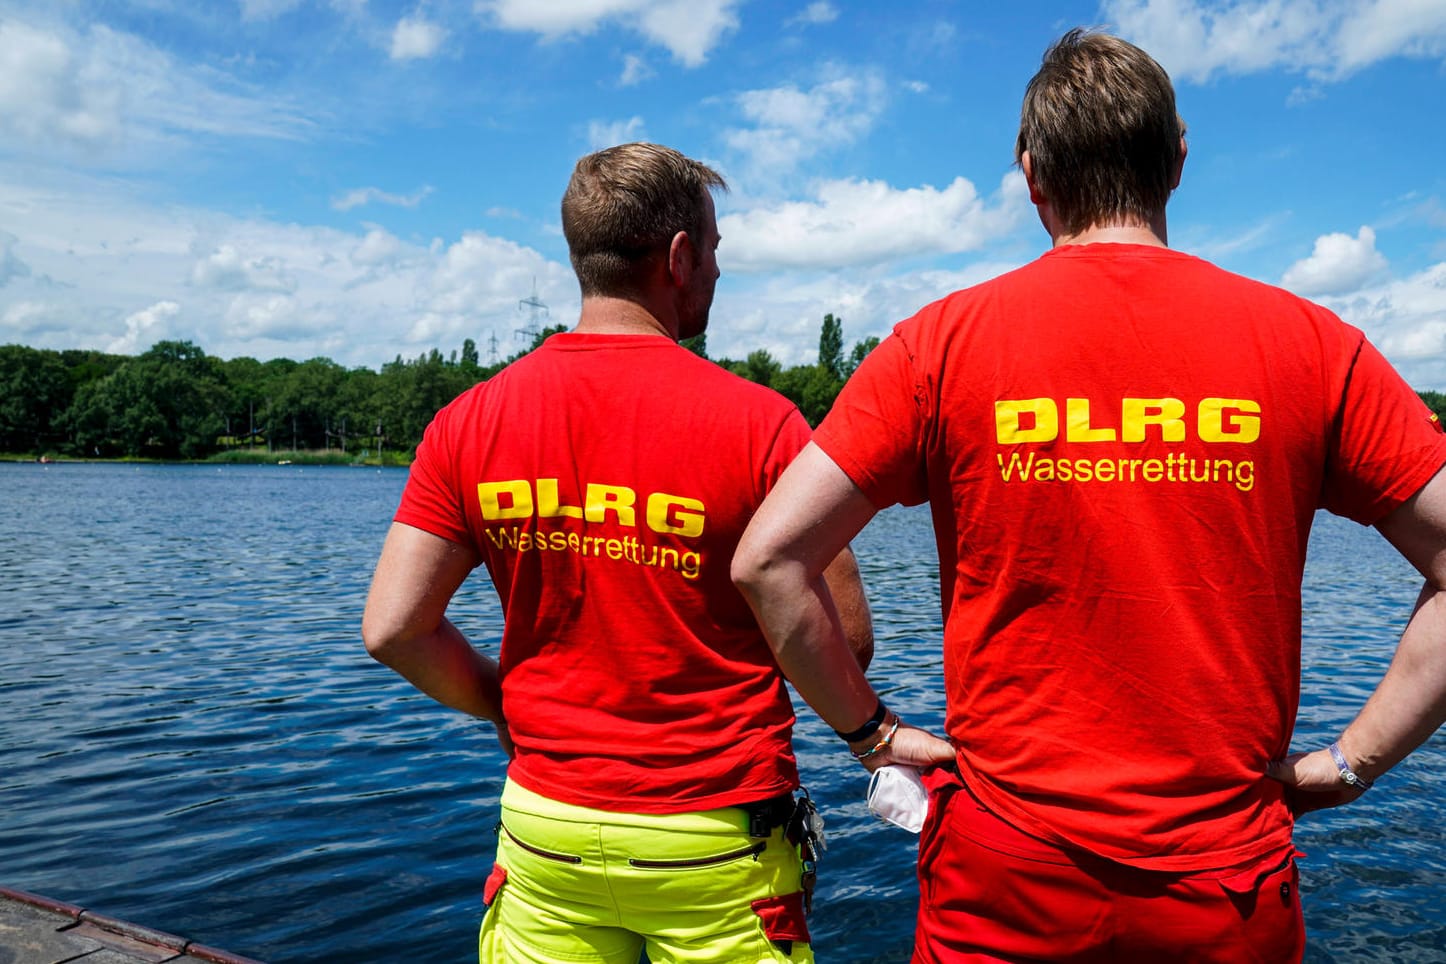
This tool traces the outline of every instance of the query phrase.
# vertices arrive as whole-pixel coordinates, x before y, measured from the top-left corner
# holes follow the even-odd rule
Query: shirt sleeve
[[[926,381],[920,376],[914,352],[907,341],[905,325],[901,325],[864,360],[845,385],[831,409],[814,434],[814,440],[880,510],[895,503],[914,505],[928,500],[926,438],[932,407]]]
[[[394,521],[415,527],[464,546],[476,548],[467,520],[462,493],[457,490],[447,439],[447,428],[450,418],[450,408],[444,408],[430,423],[418,448]]]
[[[1321,502],[1323,508],[1371,526],[1421,489],[1446,463],[1446,436],[1441,433],[1440,423],[1418,395],[1405,383],[1374,346],[1362,337],[1345,382],[1338,411]]]
[[[771,490],[787,467],[810,440],[812,432],[806,420],[796,407],[792,407],[774,439],[763,465],[763,490],[761,495],[765,495]]]

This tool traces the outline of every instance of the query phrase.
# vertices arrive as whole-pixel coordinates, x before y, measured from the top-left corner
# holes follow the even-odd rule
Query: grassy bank
[[[268,451],[264,449],[234,449],[214,454],[204,461],[208,464],[271,464],[326,465],[405,466],[410,464],[410,453],[391,451],[364,455],[333,450],[284,450]]]

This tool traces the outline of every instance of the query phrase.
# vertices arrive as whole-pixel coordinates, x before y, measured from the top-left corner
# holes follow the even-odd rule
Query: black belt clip
[[[790,793],[767,800],[742,806],[748,817],[748,836],[756,838],[768,838],[776,828],[787,825],[795,813],[795,801]]]

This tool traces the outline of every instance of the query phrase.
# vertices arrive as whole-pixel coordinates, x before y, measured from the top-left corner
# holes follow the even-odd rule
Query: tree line
[[[205,459],[227,452],[334,452],[344,460],[406,461],[435,412],[471,386],[489,378],[566,326],[554,326],[538,332],[525,350],[497,363],[483,365],[472,338],[445,358],[437,348],[410,360],[399,356],[379,369],[347,368],[323,356],[305,361],[214,358],[189,341],[161,341],[140,355],[128,356],[85,350],[52,350],[13,345],[0,346],[0,452],[31,457]],[[717,359],[716,363],[754,382],[770,386],[795,402],[813,425],[825,415],[846,378],[879,339],[864,339],[845,352],[841,321],[830,313],[822,321],[817,362],[784,368],[767,350],[754,351],[743,360]],[[706,359],[706,333],[683,344]]]
[[[492,376],[566,326],[540,330],[526,349],[503,361],[483,366],[472,338],[445,358],[436,348],[411,360],[398,356],[378,370],[362,367],[349,369],[321,356],[306,361],[215,358],[188,341],[162,341],[136,357],[94,351],[37,349],[16,345],[0,346],[0,452],[35,457],[206,459],[224,453],[335,452],[339,460],[406,461],[435,412],[469,387]],[[762,348],[739,360],[720,358],[716,363],[751,381],[773,388],[797,404],[811,425],[817,425],[830,408],[845,380],[879,341],[870,336],[845,351],[841,319],[827,313],[822,321],[815,363],[785,367]],[[1420,392],[1426,404],[1446,421],[1446,393]],[[706,333],[682,344],[707,359]]]

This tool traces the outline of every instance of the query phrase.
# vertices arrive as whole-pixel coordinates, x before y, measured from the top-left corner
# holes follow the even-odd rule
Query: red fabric
[[[500,864],[495,864],[484,885],[483,904],[490,907],[498,893],[506,882],[508,875],[507,869]]]
[[[814,438],[877,506],[930,500],[941,564],[947,725],[967,781],[991,808],[1029,833],[1143,866],[1182,870],[1224,866],[1289,845],[1291,822],[1278,784],[1263,776],[1267,762],[1286,753],[1298,703],[1300,670],[1300,586],[1310,523],[1319,506],[1372,524],[1420,488],[1446,460],[1446,438],[1432,430],[1422,403],[1360,334],[1320,307],[1174,251],[1135,245],[1095,244],[1057,248],[1030,265],[926,307],[868,356]]]
[[[730,373],[661,337],[565,334],[555,337],[442,410],[425,433],[396,519],[479,551],[502,601],[507,620],[501,650],[504,709],[518,751],[508,775],[529,789],[561,802],[620,812],[657,813],[686,812],[766,799],[798,786],[790,741],[794,717],[784,683],[750,610],[729,579],[730,562],[743,528],[770,487],[808,439],[808,425],[787,399]]]
[[[804,898],[802,891],[752,901],[751,906],[762,922],[765,934],[771,942],[792,941],[807,943],[811,941],[806,921]]]
[[[1172,960],[1182,955],[1200,962],[1283,964],[1303,958],[1305,934],[1298,891],[1298,872],[1290,849],[1258,857],[1245,866],[1223,871],[1183,874],[1145,870],[1062,849],[1020,832],[982,806],[955,778],[948,792],[937,791],[931,801],[931,819],[920,841],[920,908],[913,960],[921,963],[1013,960],[1064,960],[1110,964],[1120,961]]]

